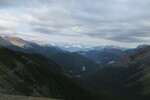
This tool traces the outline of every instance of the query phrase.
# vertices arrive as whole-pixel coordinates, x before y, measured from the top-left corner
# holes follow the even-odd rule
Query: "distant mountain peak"
[[[98,46],[94,46],[90,49],[92,50],[96,50],[109,49],[113,49],[126,50],[127,48],[122,47],[115,45],[100,45]]]
[[[150,46],[150,45],[146,44],[143,44],[136,47],[138,48],[136,49],[143,48]]]
[[[3,46],[7,46],[12,44],[6,40],[2,37],[0,35],[0,45]]]
[[[4,39],[8,41],[14,45],[24,48],[30,48],[33,47],[29,44],[33,43],[22,39],[18,37],[5,37]]]
[[[48,44],[48,43],[43,41],[31,40],[31,42],[33,42],[37,44],[37,45],[44,46],[53,46],[55,45]]]

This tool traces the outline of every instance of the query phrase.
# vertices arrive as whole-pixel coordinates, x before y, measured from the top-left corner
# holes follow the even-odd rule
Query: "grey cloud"
[[[6,8],[9,7],[27,7],[38,6],[50,4],[52,3],[52,0],[0,0],[0,7]]]
[[[7,30],[8,28],[4,26],[0,26],[0,30]]]
[[[132,30],[116,29],[113,29],[109,30],[98,30],[94,32],[96,33],[85,33],[91,37],[100,38],[111,40],[121,42],[132,42],[134,43],[145,42],[149,43],[150,41],[150,39],[146,39],[145,41],[145,38],[149,38],[150,36],[150,30],[147,30],[147,31],[143,29],[144,30],[137,30],[139,29]]]
[[[54,27],[47,27],[37,26],[36,28],[36,26],[32,29],[35,31],[46,34],[54,34],[58,32],[60,30]]]
[[[145,42],[142,40],[138,41],[140,40],[129,36],[115,36],[107,39],[118,41],[121,42],[119,41],[124,42],[130,43],[131,42],[137,42],[135,43],[140,42]]]
[[[123,34],[123,33],[120,35],[112,35],[114,36],[107,38],[114,41],[123,42],[131,42],[136,43],[145,42],[149,43],[150,41],[149,39],[147,39],[145,40],[146,37],[150,37],[150,34],[148,33],[142,32],[138,32],[132,31],[134,32],[130,31],[132,32],[128,32],[128,34]]]
[[[27,8],[27,11],[28,15],[27,15],[25,20],[30,27],[33,32],[37,32],[45,34],[54,34],[66,36],[66,35],[79,36],[89,36],[89,37],[102,39],[111,40],[118,42],[125,42],[123,43],[134,42],[136,43],[141,42],[145,42],[149,43],[150,41],[144,38],[150,38],[150,15],[149,11],[150,7],[150,1],[148,0],[93,0],[29,0],[0,0],[0,7],[9,7],[7,6],[13,7],[23,7]]]

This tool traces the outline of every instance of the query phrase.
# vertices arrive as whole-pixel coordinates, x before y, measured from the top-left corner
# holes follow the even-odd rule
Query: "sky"
[[[117,45],[125,47],[135,47],[141,44],[150,44],[150,11],[149,13],[150,7],[150,0],[0,0],[0,35],[5,36],[19,37],[24,39],[31,40],[37,40],[44,41],[50,43],[65,43],[74,44],[95,45]]]

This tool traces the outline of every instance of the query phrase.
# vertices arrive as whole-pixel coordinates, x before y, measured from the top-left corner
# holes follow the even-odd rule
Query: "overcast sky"
[[[0,0],[0,35],[15,36],[20,37],[25,39],[36,40],[40,40],[45,41],[51,43],[66,43],[78,44],[101,45],[116,45],[128,47],[134,47],[140,44],[150,44],[150,0]]]

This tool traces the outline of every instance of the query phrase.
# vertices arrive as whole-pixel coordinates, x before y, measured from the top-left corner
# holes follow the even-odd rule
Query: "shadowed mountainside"
[[[0,92],[5,94],[20,95],[32,96],[41,97],[56,98],[68,100],[113,100],[108,97],[108,96],[101,93],[98,94],[86,88],[77,82],[77,80],[72,78],[69,74],[65,73],[59,66],[52,61],[40,55],[36,54],[26,54],[19,52],[15,52],[9,49],[4,48],[0,48]]]
[[[98,90],[103,90],[103,92],[106,92],[116,96],[120,100],[149,100],[150,98],[150,46],[142,48],[140,48],[133,51],[127,55],[123,57],[119,60],[114,63],[100,69],[96,72],[88,76],[84,77],[84,81],[89,82],[91,87],[92,86]]]

